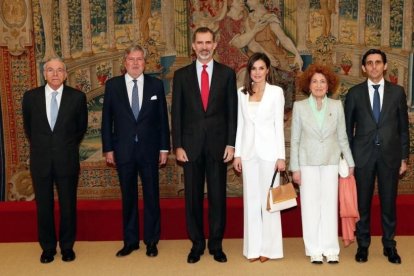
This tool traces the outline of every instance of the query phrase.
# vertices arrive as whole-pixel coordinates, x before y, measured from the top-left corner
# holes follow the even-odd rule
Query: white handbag
[[[338,167],[338,172],[340,176],[340,177],[345,178],[349,176],[349,166],[347,162],[343,157],[342,154],[341,155]]]

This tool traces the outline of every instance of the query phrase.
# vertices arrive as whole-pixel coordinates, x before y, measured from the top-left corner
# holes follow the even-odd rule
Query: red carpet
[[[78,236],[77,240],[90,241],[113,240],[122,240],[121,200],[83,200],[78,202]],[[0,242],[29,242],[37,240],[35,202],[0,202]],[[161,239],[187,239],[185,223],[184,199],[161,199],[161,206],[162,215],[161,220]],[[414,210],[414,195],[399,195],[398,200],[398,212],[397,235],[414,235],[414,221],[412,217]],[[225,238],[242,238],[243,232],[243,221],[242,198],[228,198],[227,219]],[[300,207],[296,207],[282,213],[283,237],[300,237],[302,234],[300,214]],[[381,230],[379,212],[379,202],[376,196],[373,201],[372,230],[373,235],[381,235]],[[140,201],[140,221],[142,221],[142,201]],[[207,211],[205,207],[205,219],[207,219]],[[207,220],[205,226],[207,232]],[[207,207],[207,200],[204,205]]]

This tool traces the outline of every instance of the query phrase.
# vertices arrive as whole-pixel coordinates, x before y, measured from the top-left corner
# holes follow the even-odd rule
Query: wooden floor
[[[329,264],[317,265],[311,264],[304,254],[303,242],[301,238],[284,238],[284,258],[263,263],[258,262],[250,263],[242,256],[242,239],[228,239],[224,241],[224,250],[228,257],[228,263],[216,263],[207,251],[197,264],[187,264],[186,259],[190,246],[190,242],[186,240],[162,240],[159,244],[159,255],[155,258],[146,257],[144,247],[128,256],[121,258],[115,257],[115,253],[122,245],[120,241],[102,242],[77,242],[75,246],[77,257],[75,261],[70,263],[62,262],[59,252],[56,256],[55,261],[49,264],[40,264],[39,259],[41,251],[37,243],[0,243],[0,275],[5,276],[51,275],[55,276],[64,275],[74,275],[78,276],[87,275],[97,276],[116,275],[171,275],[175,276],[188,275],[226,275],[230,276],[247,275],[274,275],[278,276],[287,275],[324,275],[346,276],[363,275],[414,275],[414,236],[399,236],[397,240],[397,247],[402,259],[402,265],[390,264],[382,254],[381,237],[374,237],[370,249],[369,262],[362,264],[354,262],[355,244],[347,248],[341,248],[340,263],[336,265]]]

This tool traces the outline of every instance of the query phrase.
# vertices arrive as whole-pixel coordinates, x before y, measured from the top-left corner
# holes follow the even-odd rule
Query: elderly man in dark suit
[[[357,262],[366,262],[368,258],[368,248],[371,242],[370,223],[371,204],[376,178],[378,183],[378,189],[381,208],[381,217],[383,233],[382,239],[383,253],[391,263],[401,263],[401,259],[396,250],[396,243],[394,239],[396,226],[396,203],[398,179],[407,169],[407,159],[409,155],[409,139],[406,95],[402,87],[384,80],[384,73],[387,68],[387,59],[385,53],[377,49],[370,49],[362,57],[362,70],[367,74],[367,80],[351,88],[346,97],[345,110],[347,133],[356,165],[355,174],[357,184],[358,206],[360,217],[356,230],[358,248],[355,258]]]
[[[172,116],[173,142],[177,160],[184,163],[184,174],[187,229],[193,245],[187,260],[188,264],[198,262],[206,247],[203,229],[203,203],[205,178],[207,183],[209,209],[209,234],[208,247],[210,254],[214,255],[214,259],[219,262],[226,262],[227,258],[222,249],[222,241],[225,228],[226,216],[226,188],[227,162],[233,159],[237,121],[237,101],[236,78],[234,71],[227,67],[213,60],[213,54],[217,45],[214,33],[206,27],[201,27],[194,32],[192,46],[198,59],[191,64],[176,71],[173,80]]]
[[[126,48],[124,56],[124,64],[126,71],[125,75],[114,77],[106,82],[102,118],[102,134],[103,150],[107,163],[116,166],[120,182],[122,197],[124,246],[117,252],[116,256],[120,257],[128,255],[139,248],[138,205],[138,173],[141,178],[144,201],[144,240],[147,256],[154,257],[158,255],[157,244],[160,238],[159,172],[159,166],[166,164],[170,145],[170,137],[165,94],[162,80],[144,74],[146,51],[139,45]]]
[[[63,261],[72,261],[76,258],[73,248],[76,237],[76,211],[77,187],[80,167],[79,162],[79,146],[87,127],[87,112],[86,97],[84,93],[68,86],[64,85],[67,75],[65,64],[58,58],[53,58],[45,62],[43,74],[47,84],[29,91],[24,94],[22,105],[24,128],[30,144],[30,167],[36,199],[39,241],[43,251],[39,261],[43,263],[53,262],[56,251],[57,241],[55,232],[54,211],[54,183],[56,184],[59,201],[60,213],[60,220],[59,243]]]

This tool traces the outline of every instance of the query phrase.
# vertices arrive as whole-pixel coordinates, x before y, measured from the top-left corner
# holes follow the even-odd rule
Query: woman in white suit
[[[293,173],[293,181],[300,185],[300,194],[303,235],[306,256],[310,256],[310,261],[315,264],[322,264],[324,255],[328,263],[339,263],[338,218],[338,166],[341,152],[350,166],[349,173],[353,174],[354,163],[348,142],[346,131],[344,113],[341,101],[328,98],[327,94],[336,90],[338,83],[338,77],[325,65],[310,65],[300,77],[297,82],[300,90],[310,96],[306,99],[294,103],[292,119],[291,136],[290,169]]]
[[[280,212],[271,213],[266,210],[268,190],[275,170],[285,171],[285,150],[283,125],[284,107],[284,97],[283,90],[279,87],[271,84],[269,77],[270,60],[264,53],[254,53],[248,60],[244,86],[238,90],[238,119],[235,152],[234,167],[236,171],[242,172],[243,182],[244,212],[244,230],[243,255],[252,262],[258,260],[262,262],[283,257],[282,234]],[[280,179],[276,179],[277,186]]]

